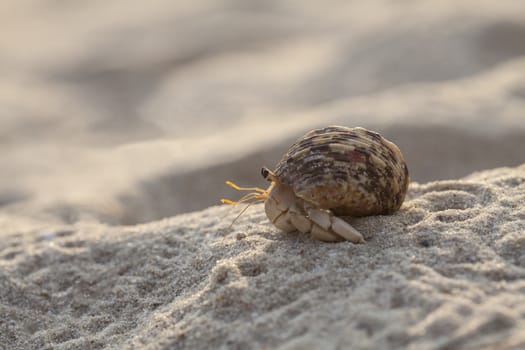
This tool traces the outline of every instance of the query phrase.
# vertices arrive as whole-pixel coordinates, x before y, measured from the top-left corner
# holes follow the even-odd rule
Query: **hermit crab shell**
[[[278,164],[274,172],[278,181],[291,187],[295,195],[319,208],[332,210],[336,215],[347,216],[360,216],[390,214],[399,209],[404,200],[409,181],[408,169],[402,154],[398,147],[377,133],[359,127],[353,128],[331,126],[320,129],[312,130],[294,143]]]

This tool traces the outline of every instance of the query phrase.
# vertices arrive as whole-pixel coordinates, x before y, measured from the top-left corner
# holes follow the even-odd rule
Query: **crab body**
[[[291,232],[297,230],[303,233],[309,233],[315,238],[319,240],[328,242],[333,241],[347,240],[357,243],[364,242],[363,236],[349,224],[345,221],[332,214],[329,210],[317,208],[310,203],[296,196],[290,186],[272,180],[272,184],[269,189],[268,197],[265,201],[265,212],[270,221],[278,228],[285,232]]]
[[[361,128],[350,128],[338,126],[332,126],[313,130],[302,137],[293,144],[277,165],[273,172],[263,167],[262,176],[272,183],[267,190],[262,190],[254,197],[265,201],[265,212],[272,223],[278,228],[286,232],[297,231],[311,234],[314,238],[324,241],[333,241],[348,240],[356,243],[365,241],[363,236],[340,216],[357,217],[361,216],[390,214],[399,209],[403,202],[408,187],[409,179],[407,166],[398,147],[377,133]]]

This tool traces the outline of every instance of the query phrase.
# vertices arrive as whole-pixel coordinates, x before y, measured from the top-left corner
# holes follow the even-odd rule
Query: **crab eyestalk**
[[[264,179],[270,182],[277,182],[278,180],[276,175],[269,169],[265,167],[262,167],[261,170],[261,174]]]

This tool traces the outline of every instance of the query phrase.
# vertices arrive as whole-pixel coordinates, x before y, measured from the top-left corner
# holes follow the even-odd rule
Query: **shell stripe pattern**
[[[280,182],[290,186],[296,195],[319,208],[330,209],[337,215],[358,216],[389,214],[400,208],[407,190],[409,179],[407,166],[398,147],[377,133],[361,128],[351,128],[336,126],[328,127],[311,131],[294,143],[278,164],[275,173]]]

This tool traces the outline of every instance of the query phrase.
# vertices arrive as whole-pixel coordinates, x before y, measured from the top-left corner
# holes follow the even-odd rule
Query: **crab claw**
[[[265,202],[265,211],[270,221],[278,228],[285,232],[291,232],[296,230],[296,228],[291,221],[287,211],[294,205],[295,200],[295,196],[291,188],[285,185],[280,185],[276,186],[276,183],[272,183],[269,189],[269,195]]]

